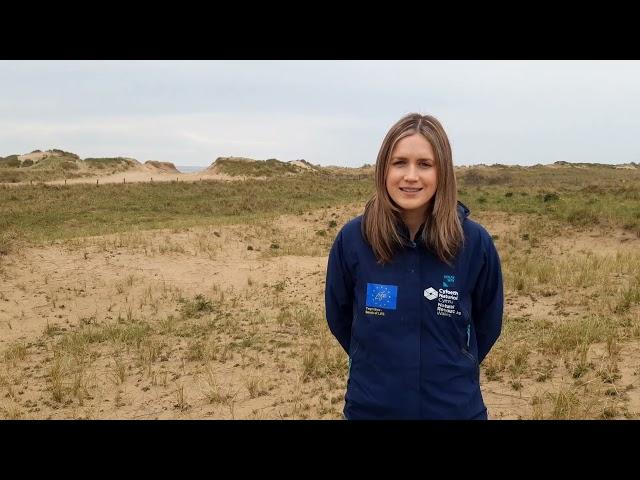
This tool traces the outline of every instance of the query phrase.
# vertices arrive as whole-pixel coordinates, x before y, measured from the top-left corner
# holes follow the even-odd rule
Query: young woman
[[[450,144],[442,126],[435,117],[413,113],[404,117],[391,127],[383,141],[377,158],[375,174],[376,192],[366,205],[364,214],[348,222],[338,234],[329,255],[325,295],[327,321],[331,331],[349,356],[349,375],[346,392],[344,414],[347,419],[488,419],[479,384],[479,366],[499,336],[502,324],[503,288],[500,261],[491,237],[483,227],[468,218],[469,210],[458,201]]]

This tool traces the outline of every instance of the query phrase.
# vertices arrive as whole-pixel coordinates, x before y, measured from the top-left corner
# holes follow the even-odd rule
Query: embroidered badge
[[[366,303],[366,307],[370,307],[379,309],[394,310],[396,309],[398,287],[394,285],[385,285],[368,283],[367,286]]]

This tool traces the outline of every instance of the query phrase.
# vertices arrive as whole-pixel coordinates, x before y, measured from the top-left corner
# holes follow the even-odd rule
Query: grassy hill
[[[134,159],[120,157],[104,158],[87,158],[83,160],[76,154],[57,149],[52,149],[45,151],[35,150],[29,154],[21,155],[16,154],[5,157],[0,157],[0,182],[12,183],[34,181],[38,182],[62,179],[68,179],[121,172],[141,167],[141,163]]]
[[[286,175],[293,175],[305,172],[319,171],[321,169],[303,160],[299,160],[291,162],[284,162],[276,159],[258,160],[240,157],[218,157],[207,170],[212,173],[233,176],[268,177]]]

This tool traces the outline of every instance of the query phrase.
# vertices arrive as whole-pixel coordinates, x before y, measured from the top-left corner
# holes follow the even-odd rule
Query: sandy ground
[[[130,183],[169,182],[177,181],[182,182],[215,181],[243,181],[249,179],[263,180],[267,177],[262,177],[230,176],[225,174],[213,173],[205,169],[199,172],[179,173],[168,173],[156,168],[143,166],[141,168],[113,174],[67,179],[62,179],[43,182],[37,182],[42,184],[55,185],[92,184]],[[0,182],[0,185],[7,186],[17,186],[29,184],[33,182]]]
[[[192,182],[212,180],[241,180],[244,178],[229,177],[231,176],[220,174],[213,174],[208,172],[180,173],[167,173],[156,171],[130,171],[97,177],[91,177],[71,179],[61,180],[43,182],[49,184],[81,184],[96,183],[96,181],[100,184],[117,183],[165,182],[178,181],[188,182]]]
[[[27,350],[17,361],[6,355],[0,370],[0,413],[9,418],[339,418],[344,404],[345,368],[338,373],[312,375],[314,361],[324,357],[326,365],[346,363],[346,357],[327,331],[323,316],[323,295],[327,250],[337,230],[330,231],[326,238],[313,233],[333,219],[340,225],[360,212],[358,205],[307,213],[301,217],[283,216],[271,225],[215,226],[92,237],[26,249],[3,259],[0,265],[0,353],[22,344]],[[489,380],[483,372],[481,383],[491,419],[531,418],[532,397],[569,379],[560,368],[548,382],[540,383],[530,378],[522,378],[522,388],[515,392],[508,380]],[[65,336],[110,325],[129,325],[144,321],[157,332],[137,345],[100,342],[61,354],[58,346]],[[638,251],[640,240],[622,231],[603,236],[598,231],[583,231],[559,239],[549,246],[549,255],[560,255],[568,250],[585,249],[602,252]],[[507,294],[505,312],[531,319],[557,317],[558,297],[539,297]],[[639,387],[640,343],[631,340],[622,346],[619,385]],[[197,294],[213,301],[216,309],[196,319],[181,319],[182,299],[193,299]],[[494,235],[508,235],[519,228],[518,219],[494,213],[479,218]],[[626,405],[631,413],[640,411],[639,394],[630,394]],[[62,372],[59,395],[56,401],[55,372]],[[198,354],[199,347],[215,349],[216,355]],[[583,313],[576,307],[567,309],[568,316]],[[530,363],[543,362],[545,358],[533,357]],[[182,174],[182,178],[197,178],[197,174]],[[280,243],[279,249],[271,248],[275,241]],[[295,250],[305,243],[307,250]]]
[[[178,232],[160,231],[92,238],[26,250],[3,261],[0,294],[0,352],[17,343],[28,345],[29,354],[20,367],[9,368],[0,379],[0,385],[19,379],[4,409],[20,409],[22,418],[306,418],[339,418],[342,385],[328,380],[302,381],[300,367],[304,354],[329,338],[316,333],[325,325],[319,325],[326,258],[322,256],[302,256],[282,255],[270,248],[274,238],[283,239],[287,231],[293,240],[297,229],[305,229],[307,222],[283,217],[276,224],[252,233],[245,226],[190,229]],[[133,370],[118,387],[112,382],[115,353],[104,349],[86,372],[91,378],[91,399],[58,407],[49,397],[50,384],[47,374],[53,359],[52,346],[57,338],[84,325],[104,325],[129,316],[154,324],[170,316],[180,317],[180,298],[190,299],[199,294],[211,299],[225,298],[224,303],[238,323],[223,333],[207,339],[222,346],[256,336],[259,348],[233,351],[221,362],[198,362],[185,360],[185,352],[195,339],[169,339],[162,348],[162,361],[144,373],[133,357],[126,360]],[[306,339],[296,323],[276,323],[275,315],[284,309],[313,311],[318,325]],[[212,378],[232,401],[212,404],[205,399]],[[176,409],[176,395],[181,390],[187,399],[184,406]],[[332,341],[331,349],[338,355],[341,349]],[[45,331],[55,332],[51,342]]]
[[[267,177],[230,176],[225,174],[213,173],[205,169],[199,172],[179,173],[168,173],[154,167],[148,166],[143,166],[139,168],[113,174],[76,178],[53,180],[39,183],[54,185],[93,184],[132,183],[157,182],[171,182],[175,181],[182,182],[215,181],[241,181],[249,179],[263,180]],[[7,186],[16,186],[27,185],[33,182],[0,182],[0,185]]]

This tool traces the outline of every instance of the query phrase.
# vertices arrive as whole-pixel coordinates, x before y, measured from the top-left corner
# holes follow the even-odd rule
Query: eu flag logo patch
[[[370,307],[394,310],[396,309],[397,295],[398,287],[393,285],[384,285],[367,283],[366,307]]]

